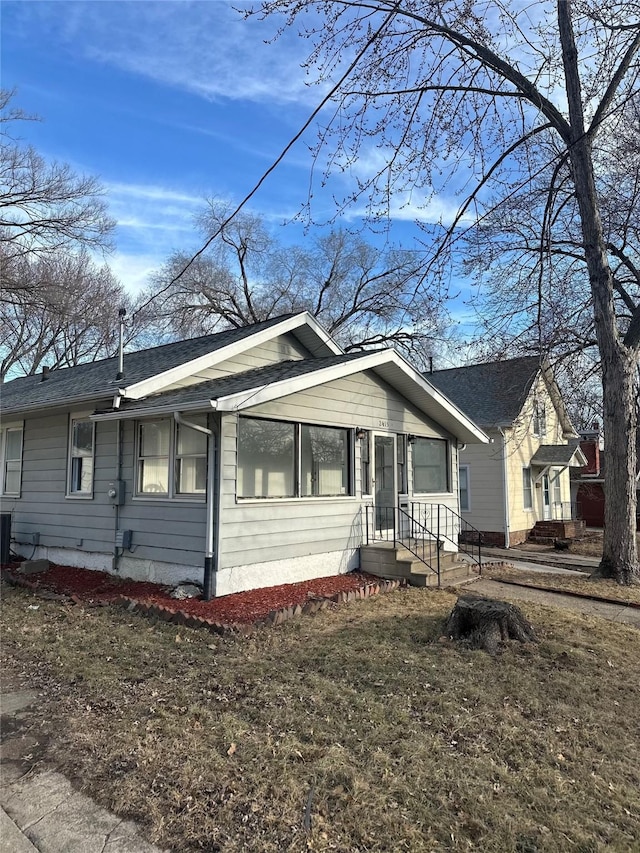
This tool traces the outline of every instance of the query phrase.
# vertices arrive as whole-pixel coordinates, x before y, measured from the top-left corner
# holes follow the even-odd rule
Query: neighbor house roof
[[[531,356],[448,369],[425,374],[427,380],[439,389],[479,424],[484,427],[509,426],[516,420],[533,385],[540,369],[540,357]]]
[[[585,465],[587,461],[584,454],[578,445],[572,444],[564,445],[541,445],[532,456],[530,462],[532,465],[543,466],[581,467]]]
[[[559,389],[547,360],[542,360],[536,355],[479,364],[439,371],[425,374],[426,378],[444,393],[484,429],[513,426],[540,373],[544,379],[547,389],[558,415],[565,437],[575,436],[575,432],[568,415]]]
[[[124,378],[117,380],[118,358],[114,357],[73,367],[51,370],[44,382],[41,374],[26,376],[4,383],[0,388],[0,402],[3,414],[92,401],[117,395],[135,397],[142,396],[169,384],[186,375],[194,375],[198,370],[232,357],[237,352],[284,333],[292,332],[313,355],[323,356],[343,352],[311,315],[304,313],[279,316],[247,327],[230,329],[210,335],[163,345],[124,354]]]

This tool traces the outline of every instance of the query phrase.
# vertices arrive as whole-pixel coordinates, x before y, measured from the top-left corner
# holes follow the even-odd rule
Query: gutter
[[[220,494],[217,488],[221,480],[220,472],[222,467],[216,463],[216,444],[213,438],[219,438],[221,428],[217,433],[213,430],[185,420],[180,412],[174,410],[173,415],[175,422],[208,436],[207,449],[207,477],[205,550],[203,584],[204,600],[208,601],[216,595],[216,575],[219,568],[220,556],[220,529],[221,505]],[[216,519],[218,535],[215,537],[214,510],[217,506]]]
[[[502,469],[503,481],[504,508],[505,548],[510,548],[510,532],[509,513],[510,507],[508,473],[507,450],[507,441],[505,433],[503,429],[499,426],[499,431],[502,437],[502,453],[503,471]]]

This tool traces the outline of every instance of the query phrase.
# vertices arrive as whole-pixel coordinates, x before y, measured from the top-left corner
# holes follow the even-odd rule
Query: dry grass
[[[622,586],[613,580],[593,578],[578,571],[568,575],[542,571],[528,571],[515,568],[501,568],[485,567],[482,572],[483,576],[496,580],[516,581],[521,584],[556,591],[565,591],[577,593],[582,595],[608,599],[613,602],[640,604],[640,586]]]
[[[589,530],[582,538],[572,540],[567,553],[582,556],[600,558],[602,557],[602,553],[603,531]],[[543,545],[528,541],[517,546],[518,550],[526,550],[535,552],[556,553],[560,558],[563,552],[557,552],[553,545]],[[637,535],[638,546],[640,550],[640,532]]]
[[[2,654],[13,678],[43,687],[43,702],[33,719],[33,729],[50,740],[50,754],[67,774],[108,808],[146,822],[152,839],[181,851],[346,851],[475,851],[533,853],[637,850],[640,833],[640,771],[637,712],[640,702],[640,633],[632,628],[560,611],[522,604],[542,640],[536,646],[510,646],[496,657],[438,641],[441,626],[456,600],[451,593],[409,589],[240,637],[220,638],[104,608],[86,610],[41,602],[37,611],[25,593],[11,589],[4,597]],[[305,833],[305,811],[311,828]]]

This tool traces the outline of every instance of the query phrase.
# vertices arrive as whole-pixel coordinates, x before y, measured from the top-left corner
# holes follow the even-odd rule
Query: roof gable
[[[21,377],[0,386],[2,408],[4,412],[36,410],[54,406],[69,405],[118,396],[140,397],[160,390],[179,378],[189,375],[198,369],[221,362],[266,340],[291,331],[314,356],[342,353],[341,349],[310,314],[304,312],[278,317],[246,327],[230,329],[211,335],[172,343],[125,354],[125,377],[117,381],[118,358],[114,357],[74,367],[52,370],[45,382],[40,375]]]

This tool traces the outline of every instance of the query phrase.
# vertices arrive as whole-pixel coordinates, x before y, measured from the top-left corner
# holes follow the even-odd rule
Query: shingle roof
[[[574,444],[568,444],[564,445],[540,445],[529,461],[532,465],[545,466],[568,466],[581,467],[581,462],[577,461],[573,458],[581,453],[580,448]]]
[[[289,379],[369,355],[376,350],[370,350],[365,353],[357,352],[327,357],[285,361],[221,377],[178,389],[156,394],[137,400],[123,399],[119,411],[123,413],[129,413],[152,408],[177,408],[202,403],[205,407],[210,400],[214,400],[231,395],[263,387],[276,382]]]
[[[211,335],[177,342],[125,354],[125,379],[116,381],[119,358],[115,357],[73,367],[52,370],[47,380],[43,382],[40,374],[18,378],[0,385],[0,401],[3,411],[18,410],[24,407],[62,403],[80,398],[99,398],[112,396],[118,388],[133,384],[245,338],[260,330],[270,327],[294,315],[287,314],[250,326],[227,330]]]
[[[483,427],[489,427],[512,424],[518,416],[535,380],[540,367],[540,359],[537,355],[450,369],[424,374],[426,379],[443,393],[474,421]]]

